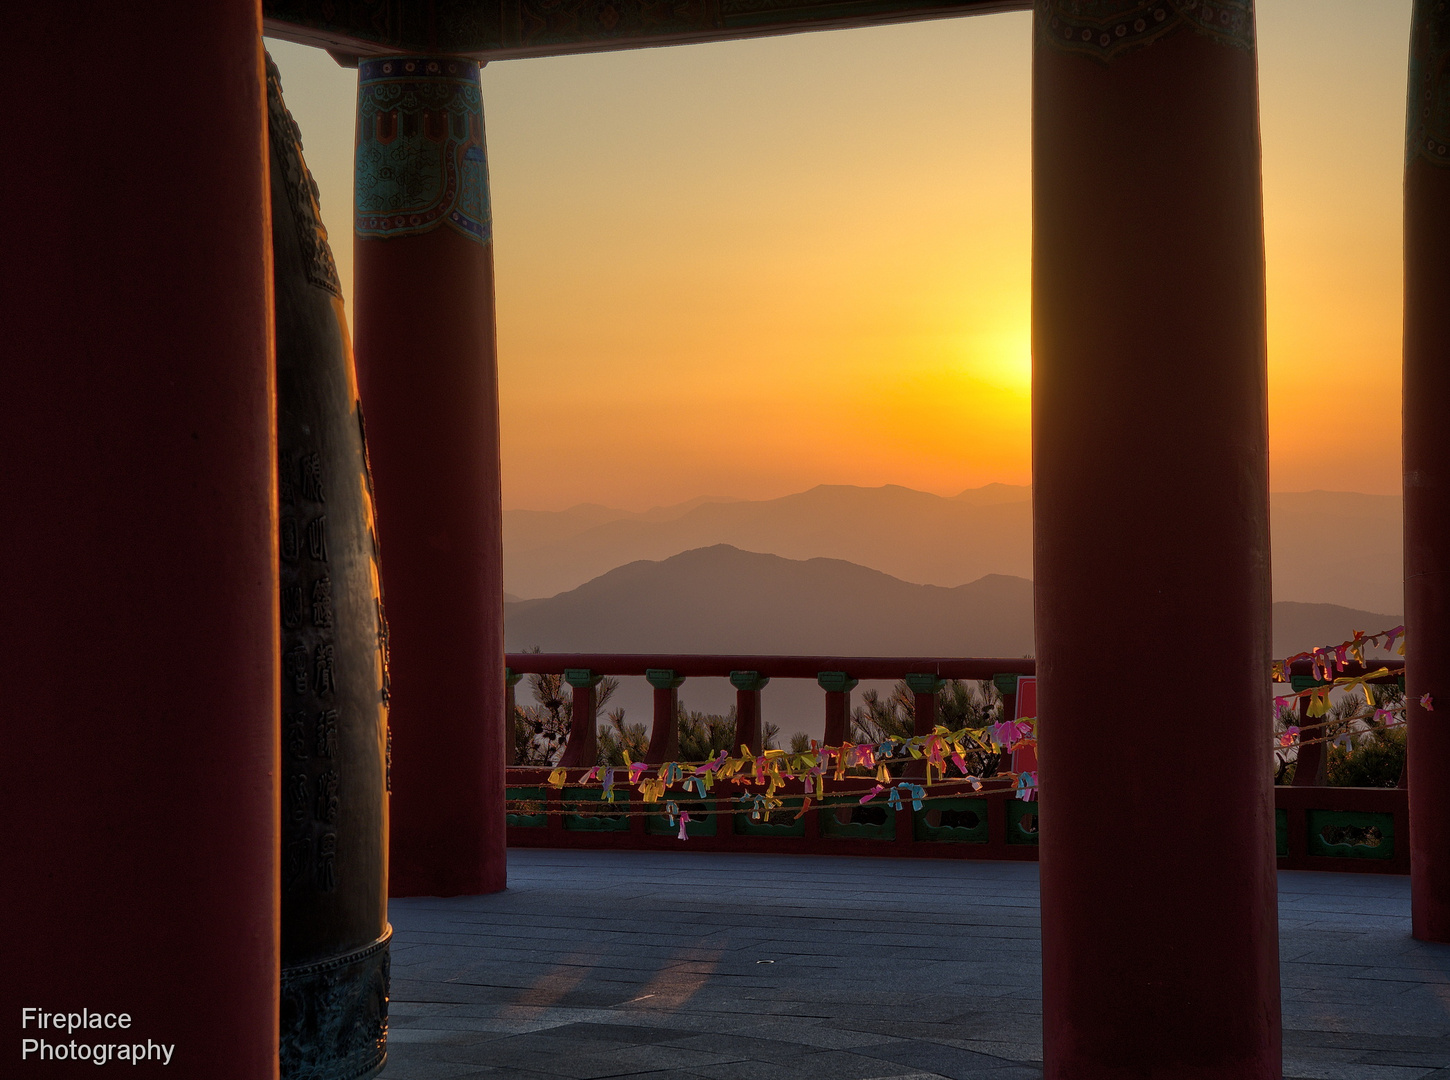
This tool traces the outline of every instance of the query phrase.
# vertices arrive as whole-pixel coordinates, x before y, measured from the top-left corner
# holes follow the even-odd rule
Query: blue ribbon
[[[924,786],[900,781],[891,791],[888,798],[889,803],[893,809],[902,809],[903,795],[911,800],[912,810],[920,810],[922,806],[922,800],[925,796]]]

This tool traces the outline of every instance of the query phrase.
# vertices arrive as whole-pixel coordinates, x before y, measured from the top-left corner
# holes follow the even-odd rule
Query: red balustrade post
[[[1,787],[8,973],[0,997],[13,1034],[56,1042],[115,1040],[20,1028],[23,1006],[129,1012],[134,1034],[176,1047],[168,1075],[209,1080],[275,1079],[279,1064],[279,622],[276,448],[267,121],[259,3],[157,0],[143,4],[24,4],[6,8],[7,78],[27,99],[6,120],[25,165],[13,173],[0,282],[0,460],[4,460],[3,643],[5,783]]]
[[[1328,782],[1328,767],[1327,743],[1320,741],[1313,741],[1299,745],[1296,761],[1295,774],[1292,786],[1326,786]],[[1311,677],[1291,676],[1291,685],[1295,692],[1314,686],[1324,685]],[[1298,703],[1298,720],[1301,728],[1316,721],[1308,715],[1309,698],[1301,698]],[[1319,740],[1324,738],[1327,729],[1317,728],[1304,734],[1300,739]]]
[[[758,754],[763,751],[764,729],[761,719],[761,690],[770,680],[756,671],[732,671],[729,678],[737,691],[736,716],[736,732],[731,752],[735,753],[742,744]]]
[[[1002,705],[1002,722],[1012,722],[1016,717],[1016,710],[1019,675],[1014,673],[994,675],[992,681],[1001,699]]]
[[[851,690],[858,684],[857,680],[842,672],[819,672],[818,683],[825,692],[825,726],[823,744],[829,746],[840,746],[846,739],[849,726]]]
[[[565,825],[563,813],[565,788],[549,786],[544,790],[547,815],[547,836],[554,846],[566,846],[568,833]]]
[[[932,734],[937,722],[938,695],[946,681],[933,674],[906,674],[905,682],[913,694],[913,736],[924,736]],[[907,763],[903,771],[904,776],[916,778],[927,777],[927,760],[913,760]]]
[[[570,733],[564,752],[559,762],[560,766],[587,768],[597,763],[598,752],[597,733],[597,706],[595,689],[603,676],[586,669],[565,669],[564,679],[572,689]]]
[[[1403,405],[1405,601],[1407,640],[1408,791],[1410,826],[1413,934],[1423,941],[1450,942],[1450,551],[1450,428],[1443,413],[1450,398],[1450,342],[1443,331],[1450,290],[1450,81],[1450,12],[1443,4],[1417,0],[1412,18],[1407,165],[1405,171]],[[1433,713],[1418,704],[1428,694]]]
[[[998,674],[993,676],[993,682],[1002,700],[1002,722],[1010,722],[1016,719],[1019,678],[1019,674]],[[1012,753],[1004,751],[1000,754],[995,768],[996,774],[1004,774],[1012,770]]]
[[[390,625],[393,753],[389,884],[395,896],[477,894],[505,888],[505,745],[500,454],[496,366],[493,248],[478,62],[455,57],[364,57],[359,66],[356,160],[356,363],[375,487],[385,603]]]
[[[1041,779],[1040,832],[1045,1080],[1276,1080],[1282,1073],[1272,782],[1268,752],[1270,607],[1264,255],[1253,10],[1249,0],[1196,4],[1037,0],[1033,71],[1033,459],[1035,603]],[[1131,647],[1142,671],[1169,671],[1185,657],[1214,656],[1213,692],[1179,697],[1169,722],[1154,695],[1105,693],[1104,649]],[[1134,843],[1103,846],[1099,813],[1108,787],[1116,819],[1135,822]],[[1210,732],[1213,738],[1174,738],[1172,777],[1164,780],[1161,733]],[[1129,784],[1107,782],[1096,766],[1106,751]]]
[[[518,737],[517,724],[516,685],[523,676],[505,667],[505,761],[508,766],[518,765]]]
[[[653,688],[653,718],[651,736],[644,760],[652,765],[679,760],[678,703],[678,688],[685,679],[669,669],[647,669],[645,677]]]

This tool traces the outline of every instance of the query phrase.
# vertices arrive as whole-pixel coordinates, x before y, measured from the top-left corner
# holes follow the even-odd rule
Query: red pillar
[[[669,669],[648,669],[645,676],[653,688],[653,715],[651,735],[644,761],[651,764],[659,764],[679,759],[678,708],[678,688],[685,679]]]
[[[265,89],[257,3],[160,0],[146,4],[21,4],[5,14],[10,85],[26,88],[27,103],[8,117],[9,136],[26,149],[23,179],[14,178],[0,278],[0,410],[6,527],[1,531],[5,784],[0,787],[8,935],[2,1009],[14,1037],[47,1036],[52,1045],[78,1036],[21,1029],[21,1007],[129,1012],[133,1039],[174,1045],[168,1076],[225,1080],[278,1075],[278,619],[275,462]]]
[[[734,754],[742,744],[757,753],[763,752],[763,727],[760,714],[761,690],[770,680],[758,672],[750,671],[732,671],[729,678],[737,691],[735,745],[730,749]]]
[[[1450,710],[1450,429],[1443,410],[1450,397],[1450,346],[1443,329],[1450,290],[1450,105],[1445,96],[1450,90],[1450,13],[1441,5],[1419,0],[1413,14],[1404,226],[1405,276],[1403,410],[1405,579],[1405,616],[1407,633],[1408,775],[1410,827],[1413,934],[1422,940],[1450,942]],[[1418,702],[1429,693],[1434,711],[1425,711]]]
[[[1265,303],[1256,74],[1251,4],[1156,5],[1125,0],[1095,5],[1090,18],[1074,0],[1039,0],[1035,14],[1033,406],[1035,606],[1040,715],[1041,847],[1045,1077],[1049,1080],[1278,1080],[1281,1056],[1271,758]],[[1168,671],[1184,657],[1214,657],[1215,693],[1183,700],[1167,729],[1158,699],[1104,692],[1104,647],[1131,651],[1143,671]],[[1097,808],[1107,797],[1117,819],[1136,823],[1133,843],[1103,845]],[[1106,740],[1114,744],[1114,782],[1095,769]],[[1174,741],[1175,768],[1164,773],[1160,733]],[[1213,735],[1181,740],[1183,730]]]
[[[356,359],[376,493],[385,603],[390,625],[393,748],[390,863],[391,895],[454,895],[497,891],[505,886],[504,762],[505,752],[500,475],[491,222],[477,63],[466,59],[395,57],[362,60],[359,71],[356,231]]]

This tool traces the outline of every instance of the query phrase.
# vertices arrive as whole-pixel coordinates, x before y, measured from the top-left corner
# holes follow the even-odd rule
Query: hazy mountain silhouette
[[[1022,655],[1032,649],[1031,582],[997,574],[954,589],[911,584],[874,570],[837,559],[796,560],[744,551],[724,544],[685,552],[659,562],[639,561],[620,567],[563,595],[506,606],[506,638],[510,648],[538,645],[549,651],[641,651],[875,654]]]
[[[637,514],[584,505],[553,514],[534,511],[507,511],[504,516],[505,578],[508,591],[526,597],[550,596],[638,559],[663,559],[684,551],[722,543],[793,559],[836,558],[877,569],[907,581],[956,586],[992,573],[1031,576],[1031,516],[1029,488],[993,484],[950,499],[894,485],[877,488],[823,485],[783,498],[760,501],[697,501]]]
[[[1032,653],[1032,582],[1020,577],[993,574],[954,588],[909,583],[875,570],[838,559],[793,560],[721,544],[680,553],[662,561],[635,561],[552,598],[506,604],[506,643],[511,650],[539,646],[550,652],[798,653],[852,655],[1020,656]],[[1312,646],[1343,641],[1355,630],[1374,632],[1397,624],[1399,618],[1336,605],[1283,602],[1274,604],[1274,653],[1281,657]]]
[[[504,518],[506,588],[522,597],[548,597],[640,559],[658,560],[698,548],[723,544],[798,560],[821,558],[845,560],[906,581],[953,588],[994,574],[1030,578],[1032,571],[1030,488],[992,483],[948,498],[897,486],[870,488],[824,485],[783,498],[758,501],[705,498],[638,514],[589,504],[558,512],[506,511]],[[1274,594],[1277,600],[1338,604],[1362,610],[1399,611],[1402,605],[1399,497],[1316,491],[1272,495]]]

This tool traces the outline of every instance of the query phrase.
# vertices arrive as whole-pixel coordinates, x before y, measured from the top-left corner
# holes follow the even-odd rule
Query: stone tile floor
[[[429,1080],[458,1077],[589,1080],[622,1077],[674,1080],[1024,1080],[1042,1076],[1036,864],[695,853],[513,850],[509,855],[510,888],[492,896],[395,900],[390,1055],[383,1080]],[[1395,876],[1283,872],[1279,875],[1286,1078],[1298,1080],[1450,1080],[1450,946],[1425,945],[1409,938],[1409,879]]]

